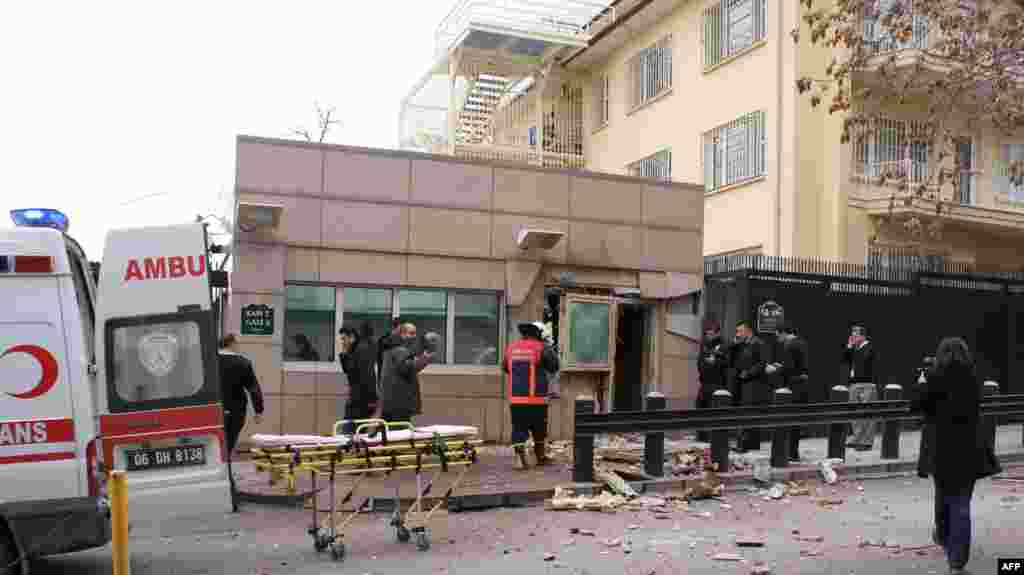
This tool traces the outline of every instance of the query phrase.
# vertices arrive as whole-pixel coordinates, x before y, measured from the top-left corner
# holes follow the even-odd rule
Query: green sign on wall
[[[273,335],[274,329],[274,311],[272,307],[262,304],[252,304],[241,308],[241,335],[269,336]]]

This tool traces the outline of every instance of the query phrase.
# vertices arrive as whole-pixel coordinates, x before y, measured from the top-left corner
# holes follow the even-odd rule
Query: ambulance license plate
[[[126,451],[127,463],[127,471],[133,471],[188,466],[202,465],[206,464],[205,446],[187,445],[189,446],[180,446]]]

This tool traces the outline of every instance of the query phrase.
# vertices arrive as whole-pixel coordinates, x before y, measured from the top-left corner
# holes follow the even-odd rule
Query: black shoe
[[[856,450],[860,452],[864,452],[871,451],[874,447],[870,445],[863,445],[855,448]]]

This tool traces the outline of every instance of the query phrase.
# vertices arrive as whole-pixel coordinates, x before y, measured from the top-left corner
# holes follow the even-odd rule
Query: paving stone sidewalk
[[[506,446],[486,445],[481,447],[478,462],[469,469],[461,485],[453,494],[455,498],[486,500],[492,505],[536,502],[550,497],[555,487],[572,483],[571,449],[552,465],[523,471],[513,469],[512,449]],[[876,439],[874,450],[863,452],[847,449],[845,462],[834,467],[841,476],[865,476],[913,472],[916,468],[921,431],[913,430],[901,433],[899,459],[883,460],[880,453],[881,437]],[[241,500],[266,504],[296,505],[314,491],[309,474],[305,473],[297,478],[295,494],[287,494],[283,482],[271,487],[268,474],[257,471],[254,464],[243,455],[232,464]],[[403,471],[388,477],[382,472],[366,478],[360,485],[355,500],[368,495],[380,500],[392,500],[397,485],[400,497],[404,502],[416,496],[416,480],[413,472]],[[827,438],[808,438],[802,440],[800,446],[801,461],[785,468],[771,470],[772,481],[801,480],[818,478],[817,464],[827,457]],[[750,484],[753,480],[753,467],[766,464],[770,458],[770,441],[765,441],[760,451],[732,455],[733,461],[742,463],[739,470],[720,475],[726,487]],[[996,439],[996,451],[1003,463],[1024,462],[1021,424],[999,426]],[[458,468],[453,468],[440,476],[430,495],[440,497],[458,473]],[[678,484],[686,476],[676,476],[640,484],[641,489],[656,490]],[[336,482],[338,490],[355,482],[354,476]],[[708,447],[707,443],[696,442],[691,437],[685,444],[694,447]],[[318,486],[326,502],[325,483],[322,479]],[[433,474],[425,472],[424,482]],[[602,438],[598,438],[597,445],[603,444]]]

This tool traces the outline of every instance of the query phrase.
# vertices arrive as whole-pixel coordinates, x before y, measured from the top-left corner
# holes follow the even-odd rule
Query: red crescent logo
[[[19,399],[31,399],[39,397],[50,391],[56,383],[58,376],[58,364],[54,357],[44,348],[33,345],[20,345],[9,348],[0,355],[0,359],[12,353],[25,353],[31,355],[40,365],[42,369],[42,376],[38,384],[28,391],[17,394],[7,393],[7,395]]]

